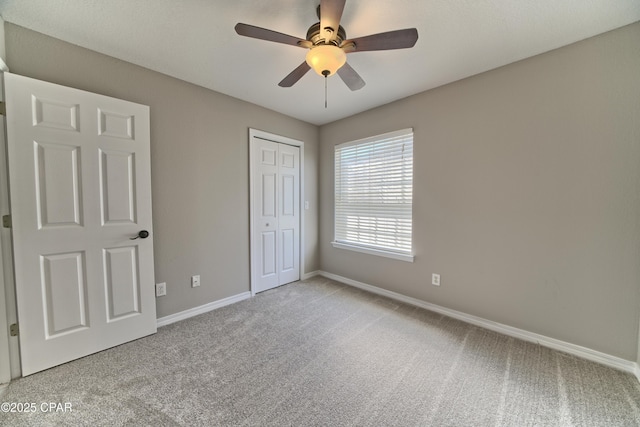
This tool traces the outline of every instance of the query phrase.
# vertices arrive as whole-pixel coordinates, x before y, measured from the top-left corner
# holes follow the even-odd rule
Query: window
[[[337,145],[335,149],[335,236],[334,247],[359,251],[413,262],[412,249],[412,192],[413,170],[413,132],[411,128]]]

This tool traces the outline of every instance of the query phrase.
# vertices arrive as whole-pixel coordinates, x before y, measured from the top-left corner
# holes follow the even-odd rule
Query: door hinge
[[[9,329],[10,331],[10,336],[18,336],[19,334],[19,328],[17,323],[13,323],[15,324],[11,324]]]
[[[6,116],[6,106],[5,102],[0,102],[0,115],[5,116]]]
[[[2,223],[4,228],[11,228],[12,224],[11,217],[11,215],[4,215],[2,218]]]

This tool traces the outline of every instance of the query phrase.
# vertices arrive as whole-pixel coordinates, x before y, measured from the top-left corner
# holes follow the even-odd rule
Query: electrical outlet
[[[432,285],[436,286],[440,286],[440,274],[434,274],[436,273],[432,274]]]
[[[164,282],[160,283],[158,283],[155,285],[156,289],[156,297],[165,296],[166,294],[166,283]]]
[[[191,277],[191,285],[193,288],[201,286],[200,285],[200,275],[195,275]]]

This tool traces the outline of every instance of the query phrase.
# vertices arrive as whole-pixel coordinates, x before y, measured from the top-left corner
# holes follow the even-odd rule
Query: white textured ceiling
[[[281,88],[276,84],[304,60],[306,50],[296,47],[237,36],[233,25],[242,22],[305,38],[308,27],[317,21],[316,10],[318,0],[0,0],[0,14],[6,21],[259,105],[314,124],[324,124],[432,88],[572,43],[640,20],[640,0],[347,0],[341,23],[350,38],[398,29],[416,27],[420,37],[414,48],[394,51],[352,53],[347,60],[368,84],[363,89],[352,93],[336,75],[328,79],[328,109],[324,108],[324,79],[311,71],[291,88]]]

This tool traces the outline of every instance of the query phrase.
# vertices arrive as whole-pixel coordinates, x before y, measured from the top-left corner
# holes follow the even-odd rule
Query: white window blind
[[[412,250],[412,192],[413,170],[413,129],[402,130],[342,144],[335,146],[335,242],[403,254],[410,254]]]

